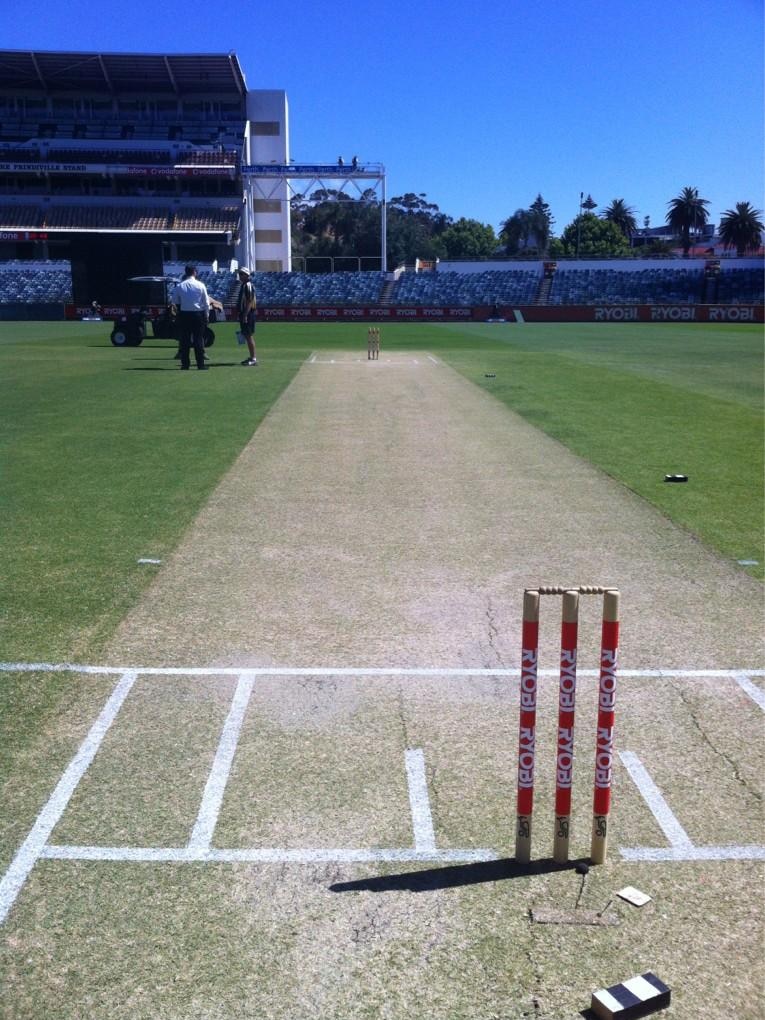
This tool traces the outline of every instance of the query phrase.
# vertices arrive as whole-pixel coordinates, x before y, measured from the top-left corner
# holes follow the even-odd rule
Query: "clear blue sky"
[[[163,52],[237,52],[249,87],[285,89],[290,103],[291,155],[298,161],[333,161],[341,154],[386,164],[389,196],[422,191],[448,215],[473,217],[494,227],[541,192],[551,207],[559,233],[577,213],[579,192],[591,193],[601,209],[614,198],[623,198],[654,225],[663,224],[668,200],[690,185],[709,200],[712,220],[741,200],[763,209],[763,21],[761,0],[577,0],[548,4],[502,0],[480,3],[389,0],[371,7],[292,0],[285,4],[217,2],[201,4],[69,0],[40,9],[39,16],[21,18],[11,0],[0,0],[3,48]]]

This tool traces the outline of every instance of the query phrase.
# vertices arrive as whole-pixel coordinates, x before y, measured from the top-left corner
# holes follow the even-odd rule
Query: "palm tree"
[[[746,251],[757,251],[762,244],[761,236],[765,226],[761,218],[763,213],[756,209],[747,202],[738,202],[734,210],[728,210],[723,213],[720,224],[719,233],[725,248],[735,248],[739,257],[743,256]]]
[[[667,225],[674,230],[680,239],[684,255],[686,258],[691,245],[691,232],[696,233],[706,224],[709,214],[705,206],[709,205],[709,200],[700,198],[696,188],[685,187],[679,195],[668,203],[669,210],[666,220]]]
[[[634,209],[626,204],[625,199],[614,199],[605,209],[601,214],[604,219],[615,224],[629,241],[637,228],[637,222]]]

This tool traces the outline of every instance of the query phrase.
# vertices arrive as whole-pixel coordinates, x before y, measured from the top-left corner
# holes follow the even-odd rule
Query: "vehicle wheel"
[[[136,347],[141,345],[145,336],[145,328],[142,326],[137,326],[135,327],[129,327],[127,332],[126,346]]]
[[[110,339],[112,344],[117,347],[127,346],[127,336],[125,330],[120,328],[117,328],[112,331]]]
[[[215,334],[213,330],[206,326],[204,334],[204,344],[205,348],[211,347],[215,341]]]

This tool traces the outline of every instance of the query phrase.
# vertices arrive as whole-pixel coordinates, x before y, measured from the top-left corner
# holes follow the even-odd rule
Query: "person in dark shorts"
[[[248,348],[249,357],[242,362],[243,366],[251,367],[258,365],[254,338],[256,317],[256,295],[249,268],[240,267],[238,271],[240,286],[237,302],[237,312],[239,321],[240,331],[244,338]]]

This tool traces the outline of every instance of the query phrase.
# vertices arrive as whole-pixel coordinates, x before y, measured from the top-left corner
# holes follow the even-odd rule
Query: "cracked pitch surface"
[[[127,617],[110,650],[110,661],[146,665],[518,665],[521,589],[531,583],[614,583],[623,590],[623,661],[631,666],[758,665],[760,587],[625,491],[444,367],[428,363],[387,370],[381,365],[306,366],[268,417],[138,609]],[[755,1018],[762,981],[761,914],[750,893],[763,876],[759,864],[627,865],[612,852],[608,867],[591,871],[579,907],[596,912],[626,883],[648,890],[654,900],[640,911],[618,902],[619,927],[589,929],[531,925],[531,908],[573,909],[582,888],[578,876],[566,870],[422,891],[332,892],[331,885],[371,876],[421,870],[418,866],[146,866],[45,862],[36,869],[7,929],[6,986],[29,1016],[210,1020],[214,1017],[431,1020],[577,1016],[593,989],[651,966],[676,990],[673,1009],[678,1018]],[[215,842],[302,845],[307,840],[398,842],[408,824],[403,748],[423,747],[438,846],[511,846],[518,691],[498,678],[343,681],[312,677],[295,682],[259,681],[252,695]],[[617,718],[618,745],[640,754],[695,841],[716,843],[762,829],[762,740],[742,749],[741,733],[758,733],[762,714],[734,684],[722,700],[715,681],[642,681],[623,684]],[[230,682],[187,687],[175,678],[163,686],[185,692],[152,710],[163,684],[135,701],[133,745],[114,727],[62,830],[72,840],[97,837],[105,796],[114,807],[113,838],[162,841],[192,826],[195,797],[176,795],[173,770],[201,791]],[[551,845],[555,685],[548,681],[540,693],[539,775],[534,856],[546,856]],[[573,843],[576,854],[587,852],[595,688],[581,683]],[[619,765],[613,845],[662,845],[662,833]],[[597,662],[598,599],[582,599],[581,665]],[[556,664],[560,602],[543,599],[543,665]],[[161,764],[164,812],[140,813],[157,799],[157,725],[177,750]],[[198,765],[186,756],[189,746],[201,749]],[[725,982],[698,976],[725,972]]]
[[[710,551],[627,490],[576,457],[446,367],[421,359],[419,366],[358,363],[306,365],[270,413],[138,607],[126,617],[108,651],[111,661],[143,665],[370,665],[486,666],[518,664],[521,589],[538,583],[600,583],[621,588],[623,611],[622,662],[632,667],[759,666],[762,660],[762,585]],[[581,627],[582,666],[597,663],[598,623],[594,599],[584,599]],[[556,663],[558,599],[543,600],[542,659]]]

